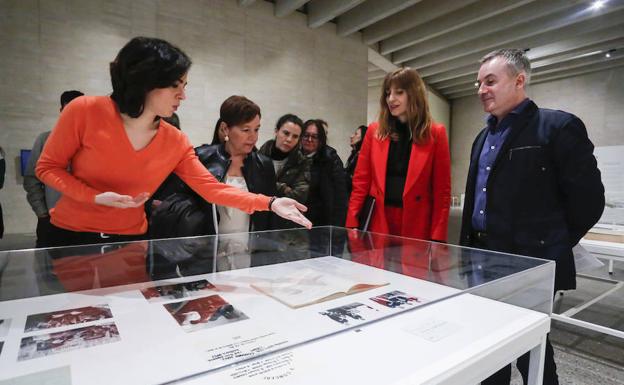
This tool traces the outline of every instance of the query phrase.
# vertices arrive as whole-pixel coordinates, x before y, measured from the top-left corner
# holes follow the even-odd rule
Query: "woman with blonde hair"
[[[346,227],[359,227],[358,215],[368,195],[375,199],[369,230],[377,232],[428,240],[446,241],[450,199],[450,154],[445,126],[432,121],[425,84],[416,71],[409,68],[400,68],[389,74],[384,79],[380,101],[379,120],[369,126],[364,139],[352,183],[352,191],[347,216]]]

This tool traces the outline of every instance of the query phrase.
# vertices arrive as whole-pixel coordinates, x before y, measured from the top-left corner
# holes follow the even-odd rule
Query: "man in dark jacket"
[[[538,108],[526,95],[525,90],[530,74],[530,63],[522,50],[502,48],[483,57],[478,75],[479,95],[485,111],[489,113],[487,125],[478,135],[473,144],[467,181],[460,242],[462,245],[535,257],[556,261],[555,290],[575,289],[575,270],[572,248],[599,219],[604,207],[604,189],[593,153],[593,145],[589,139],[583,122],[575,116],[565,112]],[[547,340],[544,374],[544,385],[558,384],[552,347]],[[509,384],[511,369],[510,364],[482,383],[484,384]],[[529,358],[527,353],[517,361],[526,385]]]

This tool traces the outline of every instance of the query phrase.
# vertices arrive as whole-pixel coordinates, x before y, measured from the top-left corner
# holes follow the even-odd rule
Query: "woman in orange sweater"
[[[184,52],[165,41],[152,38],[136,37],[124,46],[110,65],[110,70],[113,92],[111,96],[81,97],[74,100],[65,108],[47,142],[36,168],[38,179],[62,193],[62,197],[51,212],[52,233],[47,247],[80,244],[125,241],[142,238],[147,229],[143,204],[172,171],[205,199],[218,205],[234,207],[248,213],[265,210],[270,210],[283,217],[309,228],[311,224],[299,211],[307,208],[292,199],[271,197],[245,192],[218,182],[198,160],[187,136],[160,118],[171,116],[185,98],[185,88],[191,60]],[[71,164],[71,172],[66,171]]]

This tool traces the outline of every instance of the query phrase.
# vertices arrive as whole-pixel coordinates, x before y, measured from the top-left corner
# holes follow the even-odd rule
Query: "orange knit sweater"
[[[134,196],[144,192],[152,194],[171,172],[175,173],[203,198],[219,205],[234,207],[249,213],[268,209],[269,197],[245,192],[218,182],[199,161],[186,135],[161,119],[157,134],[146,147],[138,151],[133,148],[126,133],[121,116],[113,100],[105,96],[84,96],[76,99],[66,106],[46,143],[36,168],[37,177],[44,183],[61,192],[63,196],[51,212],[51,222],[56,226],[74,231],[99,232],[114,234],[144,234],[148,227],[143,207],[123,209],[95,204],[95,195],[108,191]],[[72,172],[66,171],[69,165]]]

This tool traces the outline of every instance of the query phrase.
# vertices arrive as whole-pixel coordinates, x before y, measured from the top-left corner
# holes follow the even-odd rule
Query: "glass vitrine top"
[[[129,359],[120,364],[120,372],[158,366],[163,352],[177,348],[178,357],[163,364],[167,369],[151,371],[147,382],[165,382],[197,375],[323,338],[421,308],[464,293],[471,293],[548,313],[551,307],[554,263],[538,259],[334,227],[319,227],[311,230],[299,229],[55,248],[0,252],[0,342],[13,347],[0,353],[0,380],[36,369],[53,355],[57,361],[70,362],[79,355],[83,359],[105,360],[122,352]],[[108,383],[125,382],[113,370],[105,373]],[[185,365],[175,365],[176,360],[183,360]],[[101,345],[99,350],[85,348]]]

